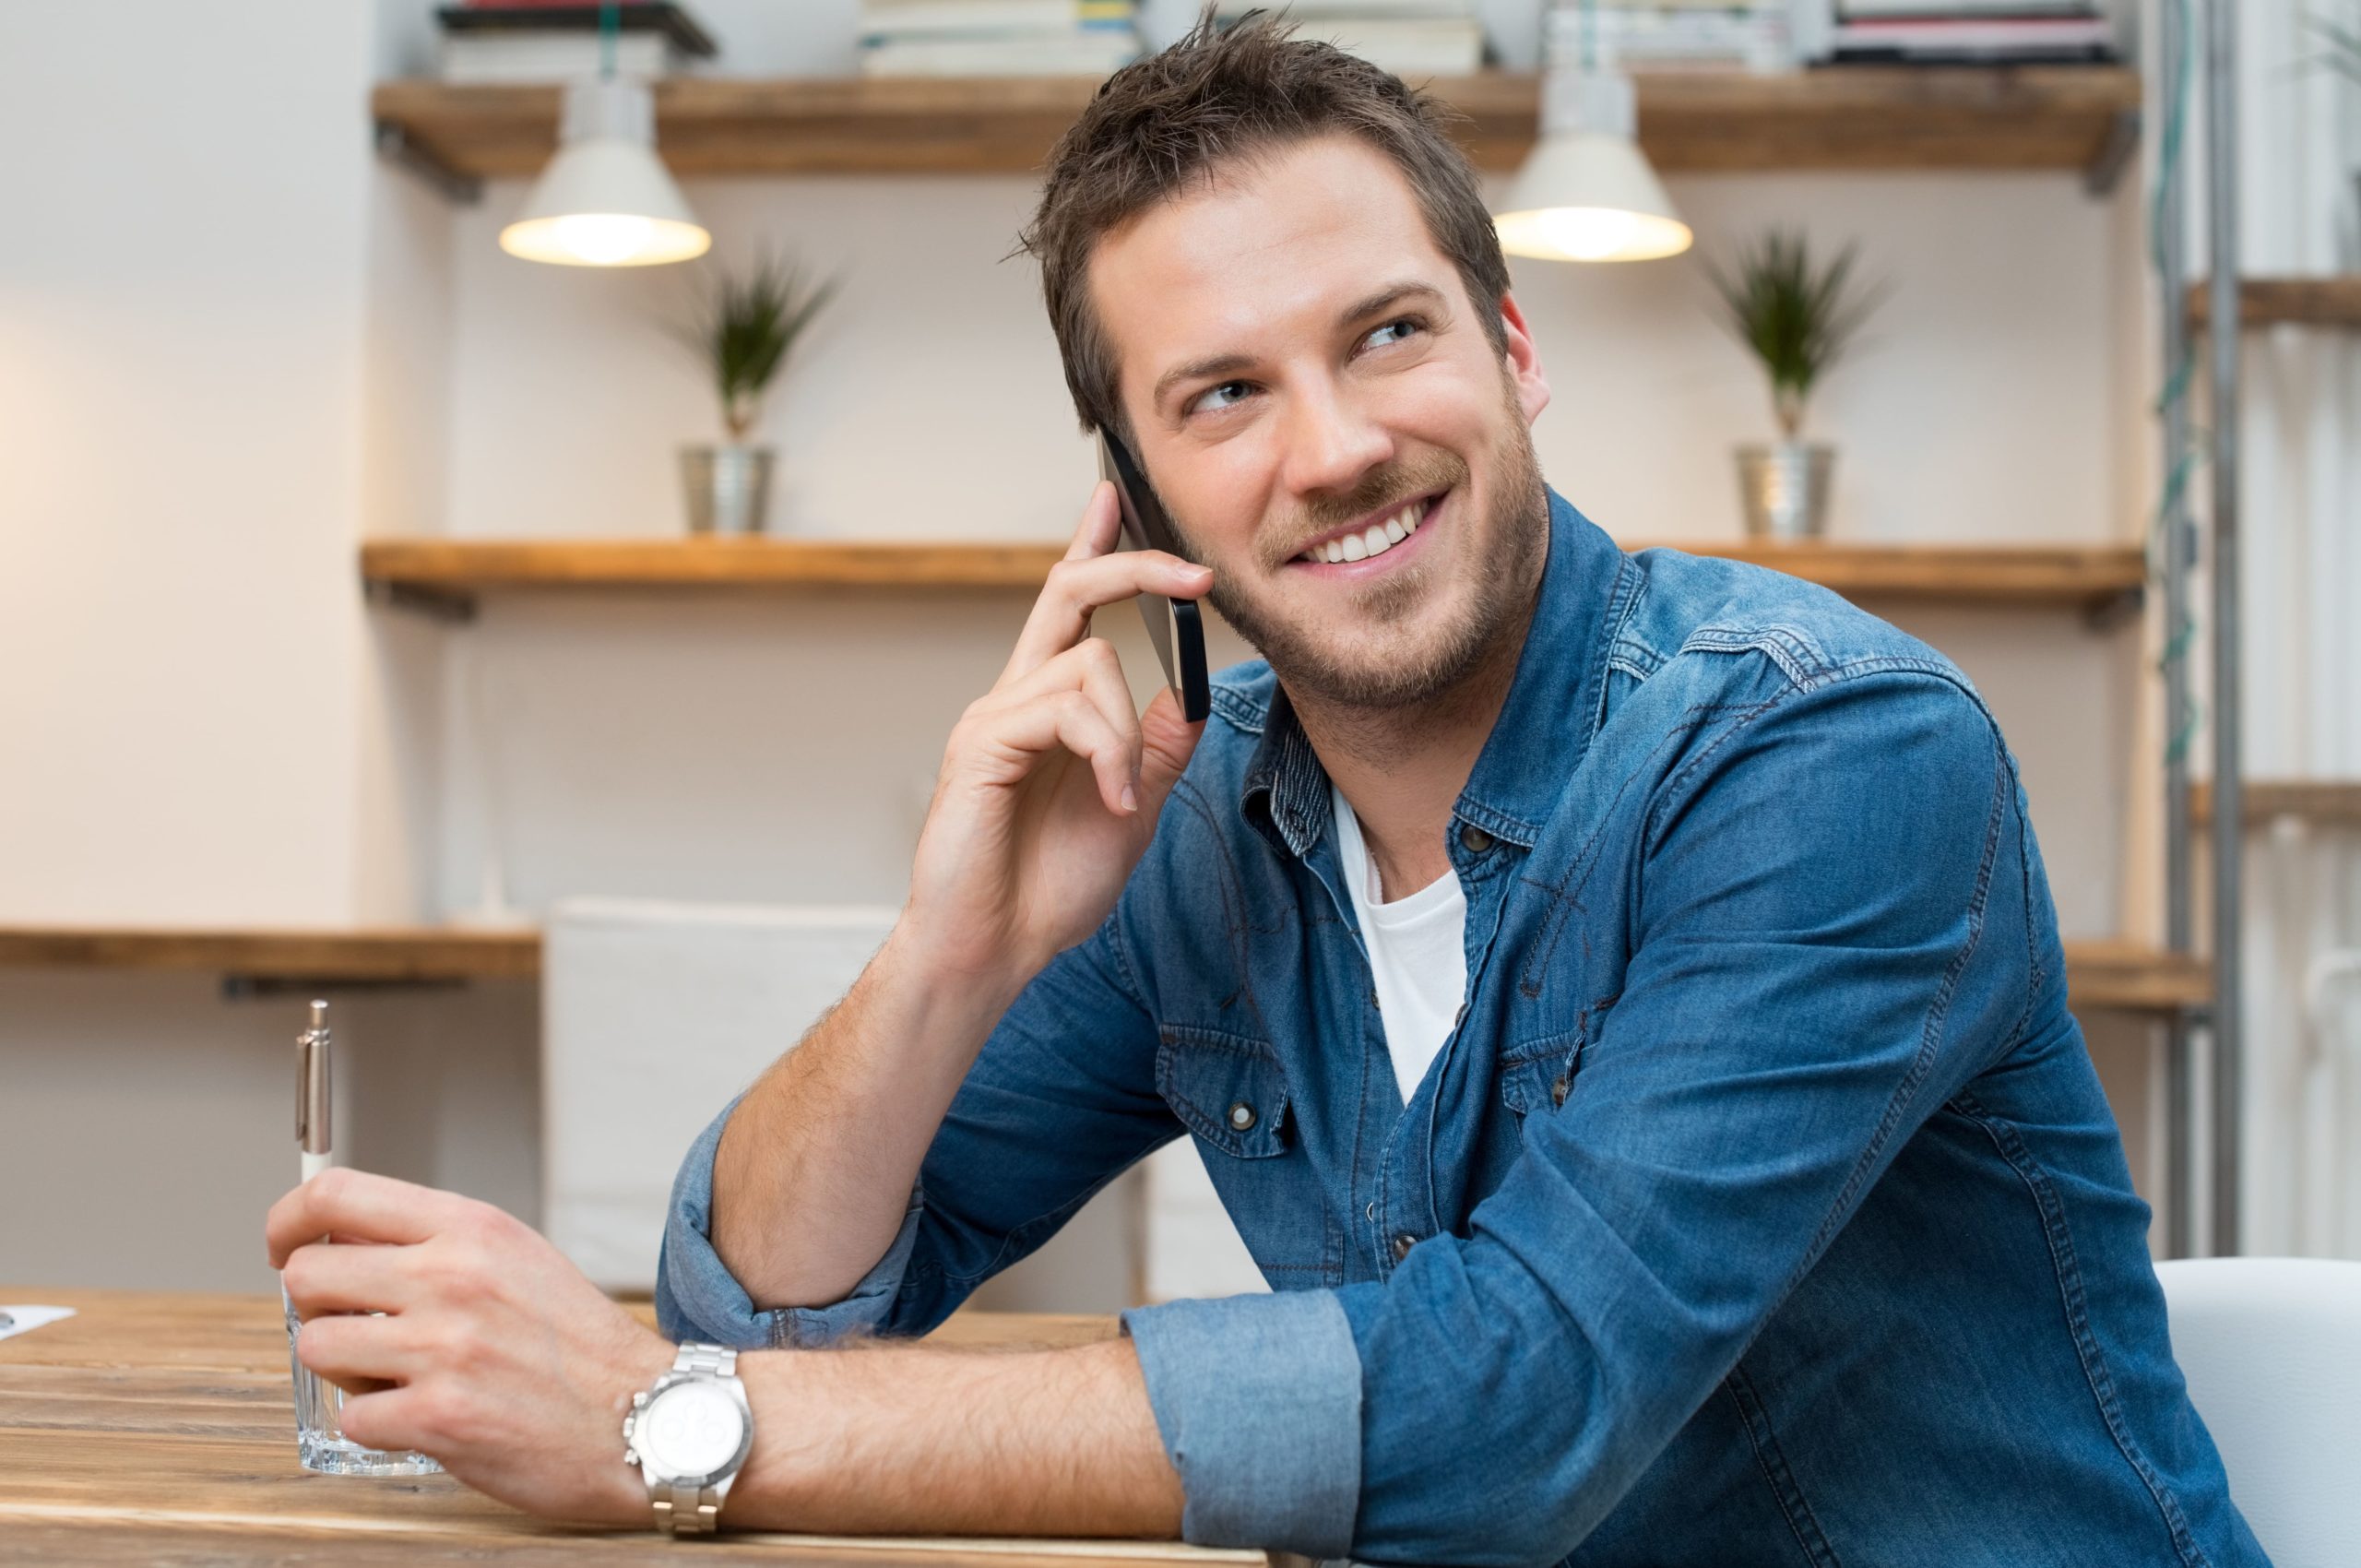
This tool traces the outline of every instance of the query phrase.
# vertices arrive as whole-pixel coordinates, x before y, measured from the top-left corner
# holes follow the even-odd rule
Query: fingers
[[[1064,556],[1066,560],[1085,559],[1112,551],[1120,535],[1120,503],[1114,482],[1102,479],[1094,489],[1086,504],[1075,534]]]
[[[1022,677],[1087,636],[1089,618],[1095,610],[1148,591],[1193,600],[1211,587],[1212,572],[1163,551],[1115,550],[1116,515],[1113,485],[1104,481],[1095,491],[1067,556],[1053,566],[1001,678],[1001,684]]]
[[[417,1303],[422,1293],[409,1252],[398,1247],[316,1243],[298,1247],[286,1260],[280,1278],[301,1318],[342,1313],[397,1312]]]
[[[961,747],[970,761],[1012,781],[1031,770],[1040,754],[1061,746],[1090,766],[1101,798],[1110,812],[1127,815],[1135,808],[1131,742],[1110,723],[1090,697],[1076,689],[981,714],[967,722],[977,727],[969,745]]]
[[[267,1217],[266,1233],[271,1266],[282,1269],[294,1250],[331,1234],[368,1241],[411,1244],[457,1225],[471,1206],[469,1199],[393,1179],[339,1167],[325,1171],[279,1199]]]
[[[440,1425],[431,1420],[434,1396],[425,1389],[399,1386],[348,1396],[339,1412],[338,1422],[344,1436],[362,1446],[392,1452],[419,1451],[432,1454],[444,1447]]]
[[[350,1392],[371,1390],[408,1382],[427,1373],[434,1360],[413,1320],[401,1314],[380,1316],[359,1314],[319,1316],[304,1323],[297,1336],[296,1358],[312,1372]]]
[[[1122,786],[1137,784],[1141,764],[1139,723],[1133,695],[1113,646],[1102,638],[1091,637],[1064,651],[1014,684],[999,688],[978,702],[971,711],[985,716],[1009,712],[1030,703],[1054,699],[1075,691],[1086,697],[1121,741],[1121,781],[1107,800],[1110,810],[1121,812]]]
[[[1144,809],[1157,813],[1183,772],[1205,728],[1203,721],[1192,723],[1183,718],[1179,699],[1169,686],[1160,688],[1139,720],[1140,750],[1138,800]]]

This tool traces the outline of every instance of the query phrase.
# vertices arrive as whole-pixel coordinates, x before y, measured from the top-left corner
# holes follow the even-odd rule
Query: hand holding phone
[[[1209,675],[1201,612],[1196,602],[1144,590],[1135,598],[1168,681],[1190,723],[1204,721],[1210,713]],[[1133,550],[1156,550],[1185,557],[1178,535],[1131,455],[1117,437],[1102,427],[1099,434],[1101,475],[1117,486],[1122,545]]]

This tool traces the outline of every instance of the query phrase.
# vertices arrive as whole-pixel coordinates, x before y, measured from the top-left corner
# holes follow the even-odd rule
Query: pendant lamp
[[[1668,256],[1687,250],[1693,240],[1636,142],[1636,90],[1629,75],[1593,67],[1586,35],[1582,65],[1553,64],[1545,77],[1541,137],[1508,191],[1495,220],[1502,248],[1511,255],[1543,259],[1584,262],[1630,261]]]
[[[532,261],[590,267],[648,266],[688,260],[709,250],[711,241],[656,153],[653,97],[647,84],[608,75],[570,84],[565,90],[559,150],[535,184],[519,217],[502,230],[498,242],[506,253]]]

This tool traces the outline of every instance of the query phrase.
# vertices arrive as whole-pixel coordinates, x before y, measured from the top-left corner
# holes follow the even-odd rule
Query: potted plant
[[[2361,87],[2361,27],[2343,27],[2327,16],[2307,11],[2305,20],[2309,28],[2327,42],[2326,52],[2313,57],[2313,62],[2338,73],[2356,87]],[[2356,198],[2361,200],[2361,167],[2353,172]]]
[[[807,287],[798,268],[767,255],[743,275],[722,270],[692,319],[677,334],[705,362],[720,400],[726,441],[718,445],[683,447],[681,456],[690,530],[694,533],[753,534],[764,529],[774,451],[746,439],[759,418],[762,400],[796,341],[836,289],[833,279]]]
[[[1733,274],[1708,261],[1707,269],[1724,307],[1724,320],[1766,371],[1782,439],[1774,445],[1741,445],[1737,455],[1748,533],[1758,536],[1816,537],[1823,531],[1834,453],[1831,446],[1807,443],[1800,437],[1809,397],[1815,386],[1848,347],[1882,291],[1863,291],[1853,278],[1857,248],[1849,244],[1823,267],[1815,265],[1802,231],[1774,228],[1741,250]]]

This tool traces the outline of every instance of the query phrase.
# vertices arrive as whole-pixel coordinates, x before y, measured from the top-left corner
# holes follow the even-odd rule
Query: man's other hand
[[[652,1518],[641,1476],[623,1464],[622,1420],[633,1395],[650,1386],[672,1362],[673,1348],[599,1290],[543,1237],[501,1209],[455,1194],[351,1170],[331,1169],[281,1197],[267,1217],[267,1253],[303,1323],[295,1351],[304,1365],[348,1391],[342,1420],[347,1436],[375,1448],[427,1452],[467,1485],[545,1517],[644,1526]]]

